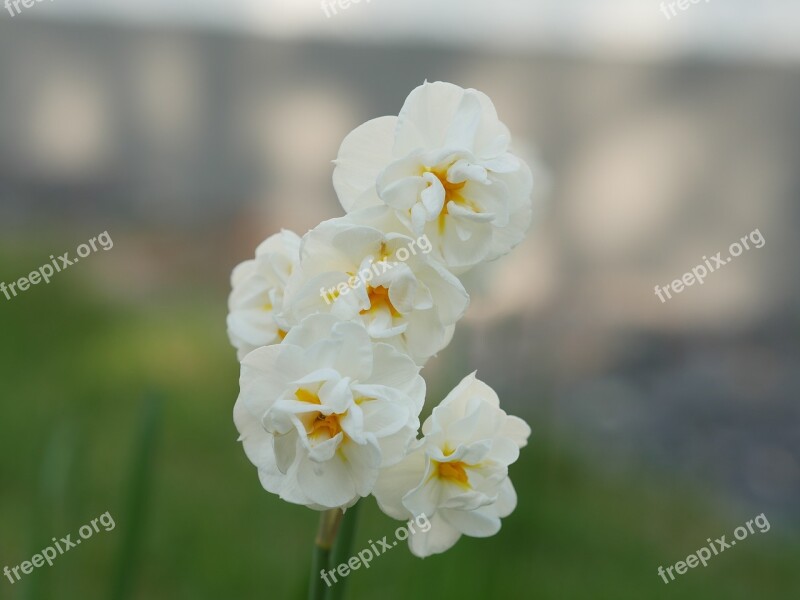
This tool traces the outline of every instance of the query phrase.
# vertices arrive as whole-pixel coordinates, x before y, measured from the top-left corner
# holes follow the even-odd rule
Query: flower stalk
[[[348,562],[353,552],[353,544],[358,522],[358,518],[361,502],[358,502],[348,509],[343,518],[330,561],[328,569],[334,569],[339,565]],[[342,600],[346,597],[345,594],[347,578],[343,577],[334,585],[329,588],[325,600]]]
[[[342,510],[337,508],[328,510],[321,513],[313,551],[308,600],[325,600],[326,587],[319,573],[329,568],[330,556],[343,514]]]

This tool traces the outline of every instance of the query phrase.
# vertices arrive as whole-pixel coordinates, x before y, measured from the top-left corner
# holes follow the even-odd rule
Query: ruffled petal
[[[342,207],[347,212],[374,205],[381,204],[375,188],[378,175],[392,160],[392,149],[397,117],[385,116],[368,121],[351,132],[341,144],[337,158],[334,162],[333,185]]]

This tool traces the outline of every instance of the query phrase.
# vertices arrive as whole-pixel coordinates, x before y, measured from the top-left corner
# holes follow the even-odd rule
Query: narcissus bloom
[[[287,333],[288,325],[280,319],[285,286],[299,259],[300,237],[290,231],[284,230],[279,233],[271,236],[259,245],[255,254],[255,259],[246,261],[234,268],[232,275],[232,291],[229,297],[228,334],[231,342],[237,350],[239,360],[243,359],[246,354],[259,347],[279,343]]]
[[[516,493],[508,475],[508,466],[517,460],[520,448],[526,445],[530,432],[529,426],[519,418],[507,415],[500,407],[497,395],[488,385],[476,379],[474,372],[461,381],[435,409],[423,425],[423,439],[419,440],[402,462],[382,472],[374,492],[381,509],[391,517],[402,519],[425,514],[433,526],[426,532],[419,532],[408,539],[411,552],[421,557],[443,552],[453,546],[461,536],[486,537],[496,534],[501,526],[500,519],[510,514],[516,506]]]
[[[258,469],[262,487],[288,501],[320,510],[353,505],[359,498],[371,493],[380,469],[400,461],[417,432],[425,393],[425,384],[414,362],[387,344],[372,342],[362,324],[342,321],[331,315],[313,315],[290,331],[281,344],[260,348],[245,356],[241,366],[240,394],[234,409],[234,420],[247,456]]]
[[[522,240],[531,220],[532,174],[527,164],[509,152],[511,138],[508,129],[499,119],[492,101],[481,92],[442,82],[426,83],[411,92],[398,116],[381,117],[363,124],[348,135],[340,147],[333,178],[334,186],[343,208],[348,212],[375,205],[385,205],[392,208],[401,222],[415,235],[426,234],[433,243],[434,255],[456,273],[482,262],[494,259],[508,252]]]
[[[423,519],[430,525],[408,537],[411,553],[423,557],[446,551],[463,535],[482,537],[495,535],[518,501],[507,472],[531,434],[527,423],[502,411],[496,393],[472,374],[464,378],[435,409],[419,430],[426,390],[420,366],[450,343],[457,322],[465,313],[470,297],[457,276],[472,267],[505,254],[521,241],[531,221],[533,180],[530,168],[511,152],[511,137],[486,94],[447,83],[425,83],[411,92],[397,117],[381,117],[359,127],[342,142],[333,175],[334,188],[347,215],[318,224],[301,238],[285,230],[261,243],[254,257],[233,269],[227,330],[241,362],[240,392],[232,413],[247,457],[257,468],[262,487],[286,501],[329,512],[323,515],[320,529],[332,538],[341,511],[372,493],[383,511],[396,519]],[[330,539],[317,547],[318,563]],[[314,598],[325,591],[314,584]]]
[[[439,263],[429,258],[430,242],[425,238],[416,239],[399,233],[384,233],[388,228],[379,225],[396,220],[391,212],[378,207],[377,212],[371,209],[324,222],[304,236],[301,248],[299,266],[287,284],[284,316],[289,323],[296,323],[311,314],[330,313],[344,319],[362,322],[372,339],[390,344],[422,365],[428,358],[444,348],[451,339],[454,325],[467,309],[469,297],[460,281]]]

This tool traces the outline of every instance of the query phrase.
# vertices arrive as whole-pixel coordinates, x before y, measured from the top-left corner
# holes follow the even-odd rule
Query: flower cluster
[[[531,221],[532,176],[527,164],[509,152],[510,136],[487,95],[444,82],[426,83],[411,92],[398,116],[374,119],[355,129],[343,142],[336,160],[332,182],[346,215],[322,223],[301,237],[285,230],[259,245],[255,257],[233,270],[227,330],[241,362],[240,394],[234,408],[234,420],[247,456],[256,467],[263,487],[285,500],[319,510],[348,507],[372,493],[387,516],[403,520],[426,514],[432,528],[409,539],[411,552],[422,557],[448,550],[462,535],[480,537],[493,536],[516,505],[516,494],[507,473],[531,433],[527,423],[502,411],[498,397],[490,387],[469,374],[435,409],[419,430],[426,389],[420,370],[427,360],[447,346],[470,298],[458,277],[475,265],[503,256],[521,241]],[[426,240],[426,251],[416,252],[413,244]]]

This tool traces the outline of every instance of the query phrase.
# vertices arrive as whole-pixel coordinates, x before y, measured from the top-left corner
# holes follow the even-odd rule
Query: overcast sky
[[[184,24],[206,28],[239,30],[279,37],[303,35],[357,39],[421,38],[449,43],[463,43],[516,48],[553,48],[574,51],[656,57],[691,52],[800,60],[800,0],[702,0],[669,19],[660,11],[661,0],[363,0],[326,17],[319,0],[53,0],[30,7],[16,18],[87,18]]]

